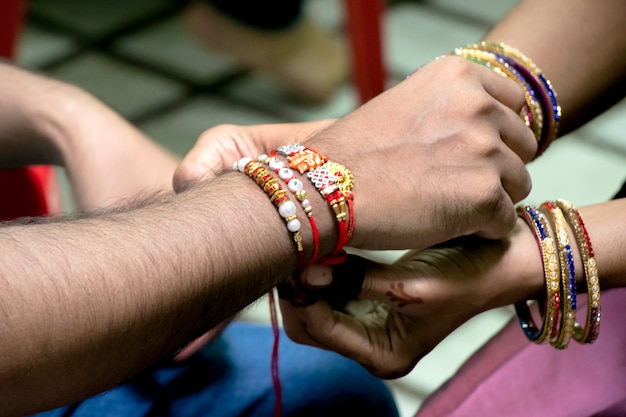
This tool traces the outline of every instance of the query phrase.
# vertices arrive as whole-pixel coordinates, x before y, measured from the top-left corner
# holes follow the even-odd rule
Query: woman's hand
[[[455,329],[473,316],[489,309],[532,298],[540,294],[544,285],[539,253],[531,231],[520,221],[510,236],[501,240],[488,240],[476,237],[463,238],[422,251],[412,251],[390,266],[368,261],[362,290],[357,300],[351,301],[339,310],[334,310],[325,298],[305,308],[294,307],[286,300],[280,300],[285,331],[294,341],[335,351],[359,362],[379,377],[394,378],[408,373],[418,361]],[[316,266],[302,275],[309,287],[328,280],[320,277],[333,274],[332,268]],[[352,278],[347,276],[332,276],[333,281]]]
[[[176,170],[174,178],[174,188],[179,191],[200,180],[215,176],[224,171],[231,170],[234,162],[245,156],[254,157],[285,144],[294,143],[302,143],[319,131],[331,124],[333,120],[321,120],[312,122],[273,124],[247,126],[231,125],[219,125],[203,132],[192,149],[186,155]]]

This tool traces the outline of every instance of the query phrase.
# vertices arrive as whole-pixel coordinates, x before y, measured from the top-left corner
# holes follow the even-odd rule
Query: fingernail
[[[302,274],[301,278],[306,285],[314,287],[322,287],[330,285],[332,281],[332,269],[330,266],[322,265],[318,265],[314,264],[305,269]]]

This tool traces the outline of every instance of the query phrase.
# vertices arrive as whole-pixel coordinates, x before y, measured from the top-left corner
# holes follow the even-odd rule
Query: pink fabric
[[[454,377],[427,399],[415,417],[474,417],[518,417],[540,416],[563,417],[597,417],[626,416],[626,321],[626,293],[626,289],[617,289],[602,292],[602,313],[599,338],[593,345],[580,345],[573,340],[566,350],[557,350],[548,345],[535,345],[527,340],[515,319],[493,338],[464,364]],[[584,293],[579,298],[579,317],[584,317],[586,306]]]

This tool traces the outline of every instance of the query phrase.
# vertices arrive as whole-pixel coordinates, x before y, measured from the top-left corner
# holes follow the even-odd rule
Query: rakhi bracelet
[[[297,209],[296,205],[290,200],[285,191],[278,181],[260,162],[248,157],[244,157],[233,164],[233,168],[247,175],[255,181],[269,196],[270,200],[277,209],[281,217],[285,220],[288,231],[292,233],[294,241],[296,245],[298,260],[298,269],[301,270],[305,267],[304,252],[302,241],[302,237],[300,232],[301,224],[296,215]]]
[[[329,161],[328,157],[312,149],[299,144],[290,144],[277,148],[277,152],[281,155],[287,157],[291,168],[298,170],[301,174],[305,173],[312,183],[324,198],[332,209],[336,217],[339,233],[336,244],[331,254],[317,261],[322,263],[333,264],[344,261],[346,256],[343,249],[348,244],[354,228],[353,195],[351,191],[354,184],[354,178],[350,171],[342,165]]]
[[[561,281],[561,307],[558,333],[554,339],[549,342],[556,348],[561,349],[565,349],[568,345],[574,330],[576,315],[576,285],[574,263],[566,221],[561,209],[556,205],[549,201],[543,203],[539,208],[545,210],[549,213],[556,235],[557,248],[559,258]]]
[[[552,338],[556,335],[560,303],[560,277],[556,243],[550,226],[541,212],[531,205],[521,205],[516,208],[518,214],[528,225],[532,231],[537,242],[542,260],[546,289],[543,312],[542,327],[538,328],[533,319],[527,301],[515,303],[515,309],[521,327],[527,338],[534,343],[541,344]]]
[[[551,83],[542,72],[530,58],[517,49],[503,43],[487,42],[483,42],[471,46],[474,48],[498,53],[507,58],[516,69],[525,76],[528,82],[536,86],[538,93],[541,94],[544,113],[547,117],[545,121],[546,127],[544,130],[537,155],[541,154],[557,136],[561,115],[561,109],[557,101],[557,95]]]
[[[256,159],[265,164],[276,173],[278,177],[282,180],[300,203],[303,210],[307,216],[311,226],[314,246],[311,258],[308,264],[311,265],[317,259],[319,251],[319,232],[313,214],[313,209],[309,199],[307,198],[307,194],[302,181],[295,177],[294,171],[286,166],[284,162],[272,155],[262,154]]]
[[[350,210],[349,204],[352,204],[352,198],[348,198],[347,195],[351,197],[351,193],[337,184],[337,174],[341,172],[344,168],[338,164],[329,161],[307,173],[307,176],[315,187],[326,200],[328,204],[332,209],[335,215],[339,229],[339,233],[335,247],[332,252],[329,259],[341,255],[344,247],[348,244],[349,238],[349,225],[353,222],[353,218],[348,222]]]
[[[581,255],[587,291],[587,297],[588,301],[585,326],[583,327],[576,321],[573,336],[576,341],[582,344],[587,343],[592,343],[598,338],[600,323],[600,290],[599,279],[595,257],[589,236],[582,218],[579,212],[571,202],[560,198],[556,203],[561,209],[564,215],[574,232],[575,239]]]
[[[334,264],[344,261],[346,256],[343,248],[348,245],[354,226],[353,195],[351,191],[354,181],[352,174],[344,166],[331,161],[327,161],[322,165],[307,173],[307,176],[325,199],[334,212],[338,224],[339,234],[334,248],[331,254],[320,260],[321,263]]]
[[[523,89],[526,103],[522,109],[520,116],[523,118],[526,124],[533,132],[538,142],[542,141],[541,140],[544,128],[543,123],[543,113],[541,105],[537,99],[535,91],[528,83],[522,74],[514,67],[507,62],[505,58],[493,52],[472,48],[456,48],[453,52],[454,55],[460,56],[486,67],[518,83]]]

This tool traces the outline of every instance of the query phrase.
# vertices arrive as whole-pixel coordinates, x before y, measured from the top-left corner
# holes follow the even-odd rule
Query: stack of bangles
[[[245,174],[254,180],[268,195],[281,217],[285,220],[288,231],[292,234],[298,256],[297,273],[301,272],[305,267],[314,263],[334,265],[343,263],[348,257],[344,249],[348,244],[354,229],[353,192],[354,178],[351,172],[343,165],[330,161],[328,157],[311,148],[298,144],[283,145],[267,154],[260,155],[255,158],[249,157],[242,158],[233,164],[233,169]],[[319,233],[313,214],[313,208],[307,194],[302,180],[298,177],[307,178],[324,198],[336,219],[339,233],[334,249],[329,255],[319,257]],[[311,258],[306,260],[300,231],[301,225],[297,217],[298,205],[291,200],[290,193],[295,197],[310,223],[314,246]],[[295,304],[306,304],[308,301],[294,299],[296,293],[303,297],[301,284],[297,276],[290,283],[289,297]]]
[[[557,95],[550,82],[532,60],[518,50],[502,43],[483,42],[457,48],[449,54],[462,57],[489,68],[505,77],[514,81],[523,89],[525,97],[525,104],[521,111],[520,116],[534,133],[538,143],[537,157],[544,152],[552,141],[557,137],[558,129],[561,116],[561,109],[557,102]]]
[[[518,214],[528,225],[535,235],[542,259],[546,288],[545,299],[540,300],[540,313],[543,317],[541,327],[536,326],[527,302],[516,303],[515,307],[521,327],[528,339],[538,344],[549,342],[556,349],[565,349],[572,338],[582,344],[591,344],[598,338],[600,323],[600,292],[598,272],[591,242],[582,218],[576,208],[567,200],[546,201],[538,207],[530,205],[521,205],[517,207]],[[587,295],[587,310],[584,327],[580,325],[576,319],[577,303],[577,289],[572,246],[574,240],[581,255]]]

